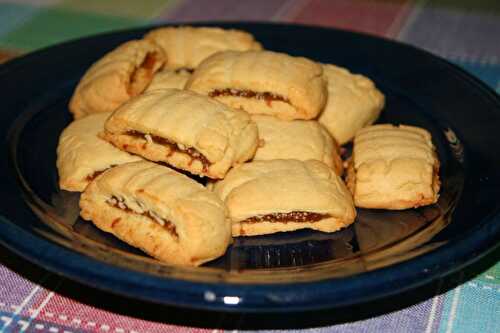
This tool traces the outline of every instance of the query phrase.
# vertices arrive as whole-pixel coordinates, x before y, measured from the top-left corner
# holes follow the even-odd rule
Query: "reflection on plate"
[[[440,148],[442,190],[437,204],[412,210],[394,211],[358,209],[357,221],[347,229],[332,234],[308,230],[253,237],[238,237],[224,256],[193,272],[197,274],[207,273],[216,281],[235,281],[241,283],[287,283],[301,281],[314,281],[327,278],[348,276],[393,264],[430,250],[442,243],[426,244],[430,239],[450,222],[450,218],[463,187],[463,169],[460,160],[463,156],[453,153],[464,149],[456,149],[456,139],[452,147],[441,129],[435,125],[429,128]],[[27,195],[27,202],[43,222],[72,241],[72,248],[76,247],[93,258],[124,267],[169,276],[171,269],[165,270],[166,264],[159,263],[107,233],[102,232],[92,224],[79,218],[79,193],[72,193],[58,189],[54,154],[59,134],[69,121],[66,108],[67,99],[62,100],[39,110],[30,117],[25,117],[23,123],[18,123],[16,128],[14,165]],[[420,118],[425,122],[425,116],[413,111],[401,122],[411,123]],[[390,114],[400,112],[388,103],[384,116],[388,122],[392,119]],[[30,145],[37,150],[37,155],[22,148]],[[45,156],[45,161],[39,161],[39,156]],[[394,98],[390,91],[384,92]],[[269,273],[274,277],[269,279]]]
[[[387,106],[380,121],[421,126],[431,131],[441,162],[442,190],[437,204],[412,210],[394,211],[358,210],[357,221],[347,229],[331,234],[306,230],[263,236],[237,238],[224,256],[199,268],[174,268],[152,259],[79,218],[78,194],[58,190],[55,154],[59,134],[70,121],[67,104],[78,78],[93,60],[122,41],[136,37],[144,31],[116,33],[82,40],[44,51],[13,63],[0,73],[0,83],[6,83],[11,77],[45,83],[46,90],[34,84],[22,97],[31,101],[29,106],[7,109],[3,126],[10,127],[9,145],[11,169],[2,164],[2,175],[15,176],[19,183],[8,183],[1,194],[13,198],[2,204],[2,212],[12,223],[0,223],[0,240],[19,253],[51,269],[88,284],[115,292],[156,302],[203,308],[249,311],[301,310],[357,303],[390,294],[422,283],[459,267],[491,247],[500,228],[489,218],[499,204],[489,198],[495,193],[495,166],[500,157],[481,154],[486,148],[482,145],[494,145],[500,139],[483,134],[483,139],[477,140],[478,130],[468,112],[471,105],[476,108],[474,119],[482,118],[482,113],[488,113],[492,123],[500,124],[500,115],[492,120],[490,111],[500,105],[487,89],[452,66],[430,55],[403,45],[357,34],[326,29],[260,24],[230,25],[250,31],[270,49],[341,65],[372,78],[385,94]],[[22,96],[14,94],[5,96],[7,107],[13,107]],[[319,41],[327,39],[345,47],[332,50]],[[49,56],[62,53],[72,61],[62,64]],[[47,76],[38,70],[41,61],[51,75]],[[38,219],[30,215],[23,201],[37,214]],[[227,303],[223,299],[236,296],[237,302]],[[19,189],[23,192],[23,198],[11,194]],[[461,96],[461,103],[456,104],[456,96]]]

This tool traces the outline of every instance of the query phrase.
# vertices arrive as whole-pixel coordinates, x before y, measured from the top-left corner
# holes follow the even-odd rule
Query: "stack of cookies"
[[[152,30],[140,40],[129,41],[107,54],[90,67],[78,84],[68,106],[75,119],[61,134],[57,161],[60,187],[65,190],[83,192],[80,200],[81,216],[103,230],[169,264],[197,266],[223,255],[234,237],[261,235],[307,228],[327,232],[334,232],[355,222],[356,207],[387,209],[405,209],[435,203],[439,192],[439,164],[430,135],[426,130],[409,126],[371,125],[378,117],[384,105],[384,96],[369,79],[333,65],[317,63],[305,58],[264,50],[252,35],[242,31],[214,28],[169,27]],[[346,185],[343,180],[344,166],[338,147],[354,139],[353,154],[347,162]]]

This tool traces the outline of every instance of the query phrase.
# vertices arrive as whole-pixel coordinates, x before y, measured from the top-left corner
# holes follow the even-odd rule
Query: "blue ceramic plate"
[[[497,169],[500,165],[500,101],[497,95],[477,80],[453,65],[428,53],[403,44],[364,35],[330,29],[288,25],[260,24],[216,24],[227,28],[232,27],[250,31],[268,49],[339,65],[372,78],[386,96],[386,108],[379,122],[402,123],[425,127],[431,132],[441,160],[442,191],[438,204],[418,209],[399,212],[360,210],[357,222],[349,228],[333,234],[305,231],[251,238],[238,238],[224,257],[198,268],[176,268],[157,262],[78,218],[78,194],[58,190],[55,164],[58,136],[71,119],[66,106],[76,84],[91,63],[122,42],[142,36],[148,28],[102,35],[63,44],[28,55],[0,67],[1,105],[0,126],[7,139],[0,169],[3,184],[0,188],[0,240],[4,245],[35,263],[90,286],[147,301],[196,308],[241,311],[294,311],[351,305],[402,292],[459,269],[479,258],[494,246],[500,235],[500,173]]]

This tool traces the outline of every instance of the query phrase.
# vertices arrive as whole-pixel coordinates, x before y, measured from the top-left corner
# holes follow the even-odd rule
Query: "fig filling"
[[[89,182],[91,182],[96,178],[110,168],[107,168],[103,170],[95,171],[95,172],[91,174],[86,176],[85,180]]]
[[[227,96],[233,96],[247,98],[252,98],[261,100],[265,100],[268,105],[273,101],[281,101],[287,103],[291,103],[288,99],[280,95],[275,94],[270,92],[257,92],[249,90],[243,90],[227,88],[225,89],[216,89],[210,92],[209,95],[210,97]]]
[[[147,54],[141,64],[131,73],[129,86],[128,87],[128,94],[131,96],[135,96],[143,92],[152,79],[153,75],[154,68],[157,61],[157,57],[156,53],[152,52]]]
[[[165,229],[176,239],[178,239],[178,234],[177,234],[175,225],[169,221],[162,218],[157,214],[151,211],[145,211],[142,213],[137,212],[131,209],[127,206],[123,200],[115,196],[113,196],[105,202],[114,207],[122,210],[128,213],[145,216],[154,222],[160,225]]]
[[[134,137],[138,137],[142,138],[147,141],[149,137],[154,143],[162,145],[167,146],[170,150],[167,156],[169,158],[174,152],[178,152],[185,153],[191,157],[190,166],[194,160],[199,160],[203,167],[203,172],[207,172],[209,167],[211,163],[204,155],[194,148],[187,148],[181,144],[175,143],[167,139],[155,135],[145,134],[141,132],[132,130],[127,132],[124,134]]]
[[[95,171],[95,172],[86,176],[85,180],[89,182],[93,181],[93,180],[106,171],[116,166],[117,165],[111,165],[111,166],[102,170]]]
[[[274,213],[270,214],[251,217],[244,220],[239,223],[251,223],[266,222],[289,223],[314,222],[317,222],[326,218],[332,217],[328,214],[323,214],[310,212],[300,211],[295,211],[287,213]]]

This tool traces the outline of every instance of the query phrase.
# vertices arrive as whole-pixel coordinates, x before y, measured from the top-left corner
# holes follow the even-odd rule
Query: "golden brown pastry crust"
[[[383,94],[377,89],[372,81],[364,76],[350,73],[347,69],[324,63],[323,68],[324,75],[328,82],[328,100],[324,109],[317,120],[323,124],[337,141],[341,145],[351,141],[357,131],[363,127],[370,125],[378,118],[384,106],[385,98]]]
[[[342,175],[343,167],[338,147],[335,141],[324,127],[316,121],[310,120],[301,120],[285,121],[271,116],[259,115],[253,115],[252,119],[257,124],[260,142],[259,146],[253,160],[295,159],[303,161],[312,159],[321,161],[335,170],[338,175]]]
[[[130,101],[114,112],[105,125],[105,130],[101,137],[122,149],[137,154],[152,161],[163,162],[198,175],[207,176],[211,178],[223,178],[230,167],[248,160],[254,156],[258,142],[258,134],[256,125],[245,112],[238,110],[233,110],[224,105],[204,96],[188,91],[173,89],[151,91],[143,94]]]
[[[309,228],[326,232],[333,232],[353,223],[356,215],[351,195],[340,178],[324,163],[314,160],[305,161],[291,160],[273,160],[269,161],[255,161],[241,165],[231,170],[223,180],[218,181],[211,186],[215,193],[225,202],[232,224],[232,230],[233,236],[266,234],[282,231],[288,231]],[[270,222],[261,217],[271,214],[287,214],[293,212],[309,213],[321,215],[319,220],[312,222],[307,222],[307,218],[301,222]],[[256,217],[260,222],[245,222]]]
[[[99,229],[113,234],[120,239],[160,260],[173,265],[190,266],[197,266],[223,255],[231,241],[230,224],[226,218],[224,205],[215,194],[205,189],[202,185],[171,169],[151,162],[142,161],[124,164],[109,170],[96,178],[87,188],[80,198],[81,216],[87,220],[91,220]]]
[[[250,113],[272,115],[285,120],[302,119],[311,119],[317,116],[324,107],[327,97],[327,89],[321,66],[308,59],[300,57],[293,57],[286,54],[268,51],[249,51],[245,52],[227,51],[218,53],[204,60],[193,74],[186,85],[186,89],[210,96],[236,109],[242,109]]]
[[[164,69],[158,72],[154,75],[153,79],[145,91],[146,92],[161,89],[183,89],[186,83],[191,75],[188,71],[176,71]]]
[[[161,68],[165,61],[165,55],[159,47],[150,41],[142,40],[133,40],[123,44],[106,54],[89,68],[78,84],[69,104],[70,111],[76,119],[92,113],[107,112],[113,111],[130,98],[139,94],[144,90],[153,78],[153,74]]]
[[[182,68],[190,70],[194,69],[205,59],[215,53],[228,50],[242,51],[253,50],[259,50],[263,48],[254,38],[251,34],[240,30],[230,29],[224,29],[213,27],[198,27],[183,26],[179,27],[166,27],[155,29],[146,34],[144,38],[153,42],[160,46],[167,56],[168,60],[165,68],[173,70]]]
[[[83,191],[93,178],[98,174],[114,166],[129,162],[138,161],[142,160],[141,158],[118,149],[111,144],[98,137],[98,133],[103,130],[105,121],[110,115],[110,113],[99,113],[90,115],[74,121],[62,132],[57,149],[57,166],[59,177],[59,185],[61,189],[71,191]]]
[[[430,133],[424,129],[411,126],[382,124],[366,127],[357,133],[354,142],[353,154],[349,163],[347,175],[347,185],[353,194],[356,207],[400,210],[427,205],[437,202],[440,184],[439,177],[439,161],[432,142]]]

